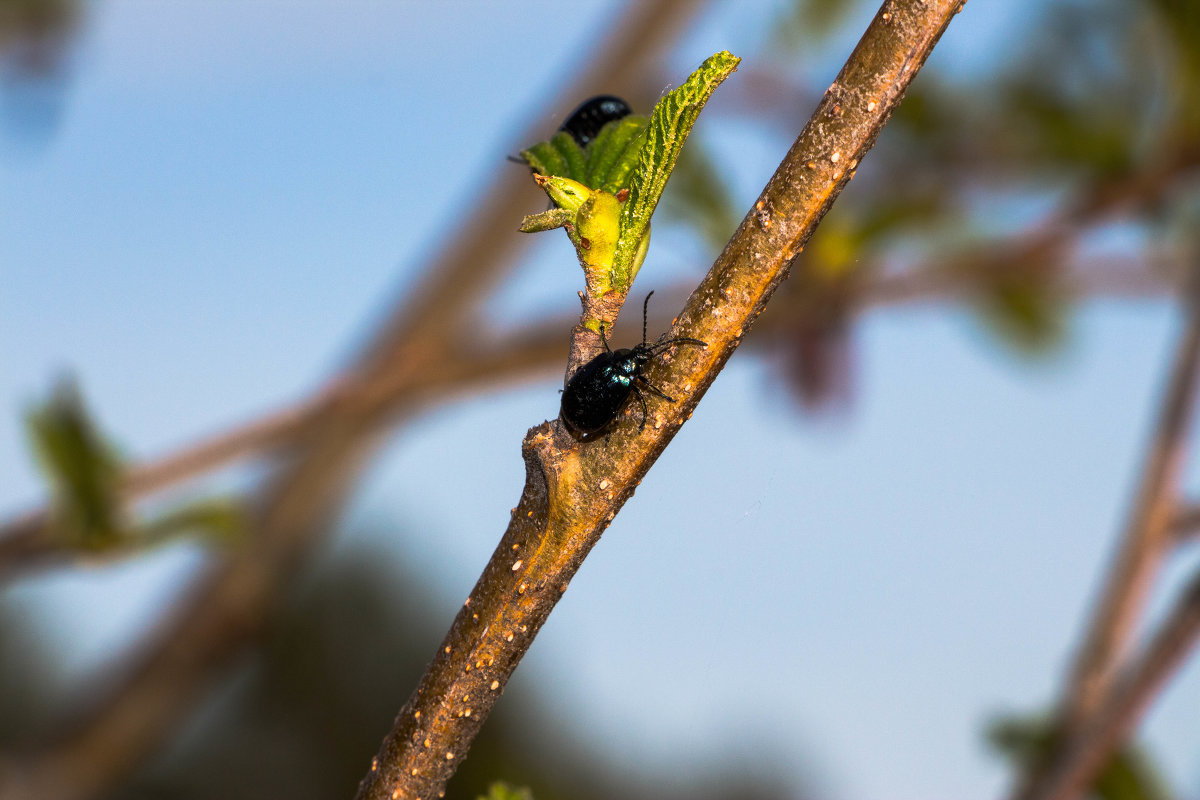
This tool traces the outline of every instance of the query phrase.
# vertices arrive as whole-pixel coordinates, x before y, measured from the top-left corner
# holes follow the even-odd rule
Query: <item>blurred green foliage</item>
[[[773,46],[779,50],[786,52],[794,52],[813,42],[822,40],[835,31],[839,25],[845,21],[847,14],[853,11],[857,3],[844,0],[795,0],[785,6],[772,26]]]
[[[690,144],[681,154],[674,173],[670,191],[664,197],[664,210],[667,216],[690,227],[714,253],[721,251],[741,221],[741,216],[724,181],[723,172],[718,164],[714,162],[701,136],[693,136]]]
[[[363,548],[320,560],[304,571],[267,620],[264,636],[239,661],[194,716],[111,800],[257,800],[264,797],[315,800],[350,797],[441,637],[445,611],[434,602],[422,572],[407,571],[390,553]],[[769,763],[714,763],[710,769],[687,777],[638,775],[597,760],[572,722],[571,715],[538,704],[533,681],[525,678],[513,681],[449,785],[446,798],[463,800],[492,795],[497,781],[526,788],[539,800],[597,800],[614,797],[653,800],[762,800],[791,797]],[[0,690],[0,711],[19,707],[20,696],[45,694],[39,687],[53,672],[9,663]],[[13,617],[0,602],[0,656],[22,657],[13,646],[22,641]],[[388,525],[388,537],[405,536],[402,525]]]
[[[1115,753],[1091,785],[1090,796],[1098,800],[1170,800],[1171,796],[1164,786],[1156,770],[1145,755],[1135,747],[1127,747]],[[1011,761],[1018,770],[1025,771],[1035,769],[1054,747],[1056,738],[1050,723],[1044,718],[1008,717],[992,723],[987,732],[988,741],[997,752]]]
[[[478,800],[534,800],[532,793],[527,788],[515,789],[502,782],[498,782],[491,785],[486,796],[479,796]]]
[[[78,386],[71,380],[61,380],[46,402],[27,411],[26,426],[30,447],[52,490],[50,533],[57,544],[72,550],[92,552],[145,548],[185,535],[198,536],[215,543],[229,544],[237,540],[245,527],[244,511],[239,503],[227,498],[211,498],[178,505],[143,522],[132,520],[125,510],[122,490],[127,471],[115,448],[99,432],[87,410]]]
[[[978,308],[985,323],[1012,347],[1032,353],[1044,352],[1065,340],[1068,298],[1057,290],[1050,279],[1053,275],[1052,268],[1041,269],[1031,268],[1020,270],[1008,270],[980,277]]]
[[[61,381],[46,403],[27,411],[26,420],[31,449],[53,490],[54,523],[62,541],[72,547],[98,550],[110,547],[123,539],[126,526],[120,510],[119,493],[123,467],[113,448],[100,437],[86,411],[79,389],[72,381]]]

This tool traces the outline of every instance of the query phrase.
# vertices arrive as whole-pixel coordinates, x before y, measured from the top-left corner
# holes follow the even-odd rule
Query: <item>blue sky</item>
[[[1028,365],[995,348],[962,313],[944,310],[878,311],[859,327],[859,400],[836,425],[801,421],[765,363],[740,352],[594,551],[522,666],[513,690],[544,692],[547,706],[570,709],[589,748],[628,767],[697,769],[731,751],[776,759],[835,798],[956,798],[997,794],[1006,772],[984,749],[980,730],[994,712],[1038,709],[1052,694],[1130,494],[1179,318],[1165,303],[1103,303],[1079,313],[1068,349],[1047,363]],[[77,374],[97,416],[134,457],[160,453],[302,395],[345,359],[429,254],[479,176],[500,168],[513,131],[583,58],[611,3],[577,3],[569,19],[556,4],[496,4],[112,2],[96,5],[56,130],[41,144],[0,147],[0,359],[0,512],[26,508],[41,492],[20,436],[19,415],[65,369]],[[554,380],[435,408],[394,436],[355,498],[346,523],[428,573],[449,622],[491,551],[523,482],[518,447],[524,429],[557,412],[556,384]],[[9,590],[59,636],[67,676],[83,680],[171,596],[196,554],[178,548],[134,564],[56,576]],[[1193,664],[1157,706],[1147,731],[1177,788],[1200,794],[1200,673]],[[714,49],[755,52],[779,3],[716,5],[665,60],[678,79]],[[1012,5],[968,3],[931,63],[949,71],[980,69],[1022,30]],[[504,293],[506,318],[569,308],[579,281],[564,242],[541,245]],[[662,232],[641,275],[646,289],[695,267],[696,253]],[[787,144],[762,137],[732,147],[753,156],[765,179]],[[853,40],[822,47],[804,73],[829,77]],[[632,733],[625,721],[649,703],[661,713]],[[413,521],[396,537],[378,532],[392,518]],[[466,465],[451,455],[470,447],[480,454]],[[101,621],[85,609],[96,603],[113,612]]]

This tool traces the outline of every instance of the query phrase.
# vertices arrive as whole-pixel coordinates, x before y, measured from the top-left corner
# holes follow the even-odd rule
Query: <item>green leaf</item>
[[[70,546],[103,549],[122,540],[124,526],[120,511],[119,490],[124,471],[113,447],[100,436],[89,416],[78,388],[71,380],[59,382],[47,403],[26,412],[26,427],[30,446],[43,472],[53,487],[55,527]]]
[[[578,211],[593,193],[591,189],[579,182],[565,177],[536,175],[535,180],[546,192],[557,207],[573,213]]]
[[[1102,800],[1167,800],[1171,797],[1152,761],[1136,746],[1128,745],[1121,750],[1114,753],[1092,783],[1090,796]],[[989,744],[1002,755],[1006,756],[1019,770],[1026,771],[1037,768],[1038,764],[1051,753],[1058,741],[1051,722],[1042,717],[1015,717],[1009,716],[993,722],[989,727],[986,734]]]
[[[1021,770],[1027,770],[1033,767],[1050,749],[1054,741],[1050,721],[1040,716],[1024,716],[1008,715],[992,721],[987,727],[985,734],[986,741],[994,751],[1008,760]]]
[[[641,115],[631,115],[606,124],[588,147],[588,159],[586,185],[615,194],[629,186],[629,181],[637,164],[642,145],[641,140],[649,119]]]
[[[565,226],[583,269],[589,298],[617,291],[623,298],[647,253],[652,216],[692,125],[713,91],[736,67],[740,59],[724,51],[709,58],[680,87],[661,98],[649,119],[634,114],[608,122],[586,148],[580,148],[569,134],[562,132],[521,152],[522,156],[535,171],[534,180],[547,192],[557,209],[525,217],[520,230],[530,233]],[[604,321],[592,319],[583,323],[597,331]]]
[[[27,412],[27,429],[31,447],[42,469],[53,488],[53,531],[66,546],[96,551],[110,551],[120,548],[148,546],[187,534],[198,535],[221,542],[228,542],[238,537],[246,529],[242,507],[229,500],[205,500],[170,510],[148,524],[134,525],[126,518],[121,497],[124,468],[113,447],[101,437],[89,416],[78,388],[73,382],[65,381],[57,385],[49,401]]]
[[[551,176],[566,177],[567,168],[565,158],[548,142],[540,142],[520,152],[521,156],[537,174]]]
[[[1147,758],[1140,752],[1132,748],[1126,748],[1115,754],[1094,781],[1092,791],[1099,800],[1169,800],[1171,796],[1166,790],[1164,785]]]
[[[701,110],[717,86],[735,70],[740,60],[725,50],[710,57],[678,88],[666,94],[658,103],[653,111],[643,139],[637,167],[630,184],[630,194],[622,209],[620,224],[621,230],[612,268],[614,288],[626,291],[636,274],[638,251],[644,247],[643,239],[648,233],[650,219],[657,205],[683,145]]]
[[[844,21],[861,3],[851,0],[793,0],[773,22],[770,28],[774,35],[772,44],[786,51],[798,50],[803,46],[827,41],[840,23]]]
[[[1024,352],[1031,353],[1044,352],[1062,342],[1066,334],[1068,304],[1065,298],[1050,284],[1045,276],[1029,272],[999,276],[984,286],[979,309],[984,322],[996,332],[1002,340]]]
[[[1150,4],[1157,12],[1161,20],[1161,34],[1169,43],[1173,52],[1173,69],[1168,77],[1174,86],[1162,91],[1163,96],[1170,98],[1182,127],[1193,134],[1200,128],[1200,13],[1194,0],[1151,0]]]
[[[488,794],[485,796],[479,796],[476,800],[533,800],[532,792],[527,788],[516,789],[503,782],[496,782],[490,785]]]
[[[547,176],[571,178],[568,160],[553,137],[551,140],[540,142],[522,151],[520,155],[536,173]]]
[[[535,172],[541,175],[570,179],[582,183],[586,183],[587,167],[587,158],[584,152],[569,133],[559,131],[550,140],[538,143],[521,152],[521,156]]]
[[[1056,87],[1048,86],[1038,76],[1011,88],[1009,96],[1005,98],[1015,118],[1020,120],[1020,132],[1012,138],[1022,142],[1030,154],[1056,165],[1076,165],[1088,168],[1096,174],[1109,176],[1126,174],[1136,161],[1137,120],[1126,112],[1110,107],[1102,101],[1082,101],[1066,95]]]
[[[647,124],[647,117],[639,115],[631,115],[606,123],[586,148],[581,148],[570,134],[560,131],[547,141],[536,144],[521,152],[521,156],[538,175],[572,180],[590,188],[601,188],[614,194],[625,188],[640,153],[640,137]]]
[[[231,500],[223,499],[214,499],[193,503],[167,512],[155,520],[141,527],[137,532],[139,543],[156,544],[187,535],[199,535],[218,544],[227,544],[239,540],[246,529],[245,512],[241,505]]]
[[[586,157],[583,151],[571,135],[565,132],[558,132],[550,141],[562,156],[566,164],[567,171],[564,176],[580,182],[585,182],[586,172]]]

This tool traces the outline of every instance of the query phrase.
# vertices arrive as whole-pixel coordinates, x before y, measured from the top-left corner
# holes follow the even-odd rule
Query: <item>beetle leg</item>
[[[641,406],[642,416],[639,426],[639,432],[644,430],[646,419],[648,415],[648,409],[643,395],[636,385],[633,385],[632,388]]]
[[[640,375],[637,375],[636,381],[657,396],[669,402],[676,402],[675,399],[666,394],[657,387],[656,387]]]

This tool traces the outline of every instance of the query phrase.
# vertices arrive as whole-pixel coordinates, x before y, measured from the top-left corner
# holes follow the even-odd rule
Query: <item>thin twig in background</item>
[[[1200,640],[1200,574],[1185,589],[1175,605],[1136,661],[1122,671],[1103,700],[1077,727],[1077,733],[1043,770],[1041,779],[1028,796],[1030,800],[1073,800],[1084,795],[1096,775],[1112,755],[1131,734],[1150,705],[1185,662]]]
[[[340,384],[335,382],[330,387],[300,401],[220,432],[195,444],[181,448],[157,459],[149,459],[128,469],[122,489],[125,501],[132,501],[237,461],[287,444],[324,412]],[[55,536],[46,509],[39,509],[22,515],[0,527],[0,581],[20,570],[38,567],[73,556],[72,552]]]
[[[1078,718],[1091,712],[1105,695],[1143,607],[1151,583],[1173,543],[1169,531],[1176,510],[1179,481],[1195,411],[1197,392],[1200,387],[1200,301],[1194,277],[1188,293],[1188,320],[1180,340],[1158,420],[1148,450],[1141,483],[1126,530],[1098,602],[1084,642],[1079,651],[1065,693],[1063,712],[1065,725],[1070,728]]]
[[[1192,505],[1179,510],[1172,524],[1172,530],[1176,537],[1177,543],[1194,539],[1200,534],[1200,505]]]
[[[1088,631],[1065,685],[1056,723],[1058,742],[1047,759],[1022,778],[1013,795],[1021,800],[1046,797],[1065,798],[1079,796],[1117,740],[1106,738],[1128,731],[1138,709],[1129,708],[1117,678],[1155,576],[1177,541],[1174,531],[1177,515],[1179,481],[1200,387],[1200,276],[1193,272],[1187,292],[1187,321],[1179,341],[1156,427],[1150,441],[1140,485],[1126,529],[1093,612]],[[1098,714],[1116,714],[1112,704],[1119,704],[1119,721],[1107,724],[1102,736],[1096,734],[1093,721]],[[1156,667],[1154,687],[1168,676]],[[1151,651],[1141,658],[1143,663],[1154,655]],[[1138,708],[1150,699],[1141,698]]]

